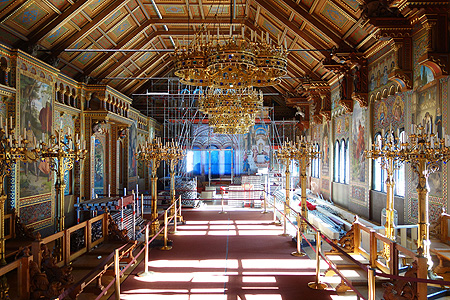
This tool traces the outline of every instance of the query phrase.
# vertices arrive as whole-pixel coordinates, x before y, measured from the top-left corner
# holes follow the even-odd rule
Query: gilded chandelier
[[[280,78],[287,73],[287,54],[286,47],[274,45],[270,42],[269,33],[264,40],[262,34],[259,42],[256,34],[252,30],[250,40],[245,37],[243,26],[241,36],[232,36],[232,27],[231,25],[229,38],[220,38],[218,27],[216,36],[211,36],[204,26],[196,35],[189,47],[175,48],[175,75],[179,77],[181,82],[188,85],[206,87],[199,99],[199,109],[209,117],[209,123],[213,128],[215,133],[246,133],[255,122],[255,118],[261,111],[263,107],[263,97],[261,92],[257,92],[253,87],[264,87],[276,85],[280,82]]]

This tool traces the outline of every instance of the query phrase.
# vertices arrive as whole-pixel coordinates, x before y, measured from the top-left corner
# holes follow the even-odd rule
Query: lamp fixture
[[[254,125],[256,115],[261,112],[263,105],[263,99],[262,92],[255,91],[253,87],[266,87],[278,84],[283,76],[287,75],[287,45],[275,45],[271,43],[268,32],[264,40],[262,33],[259,41],[256,33],[251,31],[251,38],[247,40],[243,26],[241,36],[232,36],[233,25],[230,25],[230,35],[222,40],[217,27],[217,36],[211,35],[204,26],[195,34],[192,42],[186,47],[184,42],[182,47],[176,48],[174,55],[175,75],[179,77],[182,83],[193,86],[206,87],[199,98],[199,110],[208,115],[209,123],[213,128],[215,133],[226,133],[231,134],[248,132],[250,126]]]

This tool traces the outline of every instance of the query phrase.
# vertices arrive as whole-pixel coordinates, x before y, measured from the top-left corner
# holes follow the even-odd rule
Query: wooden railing
[[[0,278],[5,275],[17,269],[17,293],[18,299],[29,299],[30,295],[30,287],[29,264],[32,259],[32,255],[27,257],[22,257],[0,268]],[[1,289],[6,288],[3,283]]]
[[[48,245],[53,246],[58,240],[62,240],[62,258],[61,256],[56,264],[60,267],[67,264],[83,254],[89,251],[100,243],[104,242],[108,231],[108,214],[103,214],[62,231],[41,239],[36,240],[32,242],[32,251],[33,259],[40,267],[42,258],[41,247],[43,245]],[[83,228],[84,247],[78,250],[74,253],[71,253],[71,234]],[[98,222],[101,222],[102,230],[102,236],[94,241],[92,239],[92,231],[93,225]]]
[[[7,233],[9,234],[5,234],[4,238],[7,240],[15,237],[15,228],[14,223],[15,215],[13,214],[6,214],[4,215],[5,229],[5,233]]]
[[[442,213],[440,217],[440,241],[443,243],[448,243],[450,242],[449,231],[449,225],[450,215],[445,213]]]
[[[368,259],[371,267],[376,267],[386,274],[399,275],[399,259],[409,259],[413,260],[416,255],[417,254],[398,243],[391,240],[374,230],[369,228],[357,221],[353,222],[354,246],[354,253],[359,254]],[[389,246],[389,260],[380,255],[380,251],[383,251],[385,245]],[[405,225],[404,230],[410,227]]]

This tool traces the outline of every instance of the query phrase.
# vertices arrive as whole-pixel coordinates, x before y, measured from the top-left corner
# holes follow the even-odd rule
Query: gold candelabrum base
[[[282,160],[284,162],[286,169],[286,204],[289,205],[290,195],[290,174],[289,167],[292,160],[296,160],[299,168],[299,173],[301,189],[301,214],[304,218],[298,226],[301,226],[301,231],[305,233],[307,230],[306,220],[308,216],[307,203],[306,191],[307,173],[307,169],[311,163],[312,159],[315,159],[319,157],[319,152],[315,150],[314,146],[303,136],[301,138],[297,138],[297,142],[285,142],[277,154],[277,158]],[[286,215],[288,216],[289,211]]]
[[[411,125],[411,133],[406,142],[406,134],[400,135],[399,130],[395,139],[394,134],[390,128],[390,130],[387,135],[372,145],[372,149],[365,152],[366,157],[376,160],[379,159],[381,166],[387,172],[387,178],[385,183],[387,188],[386,213],[385,234],[389,239],[395,240],[394,207],[394,191],[395,183],[393,179],[394,171],[400,168],[405,161],[410,164],[414,173],[418,176],[418,184],[416,188],[418,195],[418,231],[417,248],[421,251],[428,261],[429,270],[431,270],[432,264],[430,253],[428,199],[428,176],[439,169],[439,162],[445,162],[450,160],[450,137],[445,134],[445,128],[442,129],[442,137],[438,136],[420,124],[416,125]],[[386,244],[381,254],[388,260],[390,259],[390,250]]]

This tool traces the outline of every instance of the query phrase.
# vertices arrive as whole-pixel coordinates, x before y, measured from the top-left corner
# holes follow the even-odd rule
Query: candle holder
[[[373,143],[371,150],[365,150],[364,153],[366,158],[375,160],[380,159],[381,168],[386,171],[387,176],[385,181],[386,187],[386,203],[385,232],[385,236],[389,239],[395,241],[396,237],[395,236],[394,211],[395,213],[394,204],[394,190],[395,186],[394,175],[395,170],[400,169],[407,158],[406,152],[402,149],[402,143],[399,137],[395,140],[391,130],[385,138],[382,133],[381,142],[377,143]],[[381,254],[387,261],[390,261],[390,249],[388,244],[385,243]]]
[[[50,136],[47,142],[40,142],[40,158],[48,163],[50,168],[55,174],[56,179],[55,183],[56,201],[57,209],[56,207],[57,217],[55,227],[55,233],[65,230],[64,201],[64,192],[66,185],[64,178],[65,172],[72,169],[75,161],[80,161],[86,157],[85,142],[83,139],[78,139],[78,133],[74,139],[73,139],[69,128],[69,133],[64,135],[62,129],[56,130],[55,134]],[[55,251],[60,260],[62,257],[62,239],[56,240]]]
[[[4,204],[7,198],[6,189],[5,191],[4,183],[6,176],[10,176],[13,169],[17,162],[21,161],[27,163],[29,163],[37,160],[39,153],[39,149],[36,148],[36,141],[29,141],[26,137],[26,129],[24,129],[24,136],[18,135],[17,137],[13,128],[12,117],[9,122],[10,128],[8,125],[8,120],[6,120],[6,125],[4,126],[2,117],[0,117],[0,265],[6,265],[5,254],[4,210],[5,210]]]
[[[285,182],[286,180],[285,189],[285,202],[286,204],[284,208],[284,212],[287,218],[289,216],[290,212],[289,206],[290,204],[290,165],[292,160],[295,159],[295,145],[290,141],[287,142],[284,142],[283,146],[276,152],[276,156],[279,161],[280,159],[282,163],[285,167]]]
[[[302,229],[302,232],[307,232],[307,225],[305,221],[308,217],[306,190],[307,175],[306,170],[310,165],[313,159],[319,158],[319,152],[314,149],[314,145],[306,138],[303,136],[300,138],[297,137],[297,142],[293,146],[293,158],[297,161],[299,169],[299,173],[301,188],[301,213],[304,218],[301,225]]]
[[[181,149],[177,142],[172,141],[167,143],[164,145],[165,155],[164,160],[169,163],[170,173],[170,191],[171,205],[176,201],[175,198],[175,168],[179,161],[181,161],[186,154],[183,149]],[[175,215],[175,206],[172,206],[171,211],[171,216]],[[174,222],[178,222],[175,219]]]
[[[445,164],[450,158],[450,137],[445,134],[445,129],[442,130],[443,134],[442,137],[438,137],[436,134],[427,132],[426,128],[420,124],[416,125],[411,125],[411,132],[407,142],[402,141],[401,146],[400,155],[407,163],[411,164],[413,172],[417,174],[418,178],[418,183],[416,189],[418,196],[418,228],[419,230],[417,242],[417,247],[423,249],[423,255],[428,259],[428,270],[432,277],[437,277],[430,271],[433,264],[431,260],[430,249],[429,229],[428,196],[428,179],[429,175],[439,170],[439,163],[441,160]]]
[[[165,150],[163,147],[159,138],[156,138],[151,141],[147,141],[144,145],[140,145],[136,154],[136,158],[148,164],[151,168],[151,183],[152,197],[151,214],[151,218],[153,221],[151,225],[151,234],[154,235],[159,231],[160,225],[158,218],[157,203],[157,170],[160,165],[160,161],[164,159],[165,154]]]

